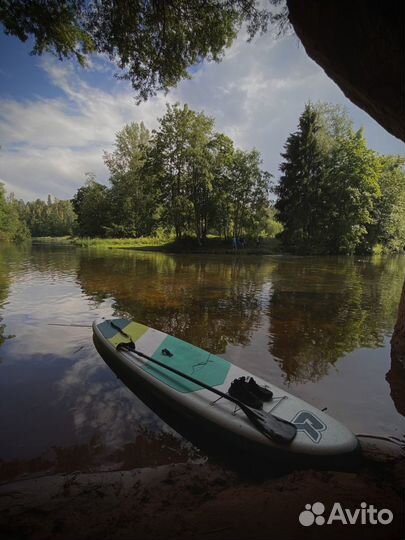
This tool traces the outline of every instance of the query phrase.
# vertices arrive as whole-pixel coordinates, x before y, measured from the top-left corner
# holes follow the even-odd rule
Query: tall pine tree
[[[284,159],[280,167],[282,173],[279,184],[275,189],[278,199],[275,206],[278,212],[279,219],[284,226],[282,236],[284,243],[288,246],[292,246],[299,251],[308,251],[317,235],[317,230],[319,226],[316,211],[321,203],[320,199],[324,162],[324,154],[322,148],[322,142],[318,136],[321,126],[319,111],[309,102],[305,108],[299,120],[298,130],[288,136],[285,146],[285,152],[281,154]]]

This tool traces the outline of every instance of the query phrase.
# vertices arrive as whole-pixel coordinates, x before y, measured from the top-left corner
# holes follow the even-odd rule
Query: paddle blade
[[[248,407],[244,407],[243,409],[247,416],[256,427],[265,435],[270,439],[280,443],[288,443],[292,441],[296,435],[297,429],[295,425],[290,422],[281,419],[269,413],[267,414],[261,411]]]

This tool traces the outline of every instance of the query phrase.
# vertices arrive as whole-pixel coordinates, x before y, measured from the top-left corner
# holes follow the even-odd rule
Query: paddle
[[[240,408],[255,427],[266,436],[276,442],[283,443],[291,442],[295,437],[297,430],[295,425],[271,414],[267,414],[257,409],[253,409],[237,399],[195,378],[157,360],[136,349],[136,346],[131,337],[118,326],[111,321],[109,321],[112,327],[117,330],[130,341],[121,343],[117,345],[117,350],[123,349],[147,360],[197,385],[202,387],[235,404]]]

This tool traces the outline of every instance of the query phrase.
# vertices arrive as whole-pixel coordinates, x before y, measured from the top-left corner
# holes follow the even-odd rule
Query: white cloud
[[[107,180],[107,171],[102,160],[102,150],[111,150],[116,132],[129,122],[142,120],[150,128],[156,127],[158,118],[164,114],[165,102],[181,101],[215,118],[217,129],[231,136],[237,145],[246,148],[256,147],[262,152],[265,168],[277,174],[281,151],[287,135],[296,128],[298,117],[308,99],[327,101],[346,105],[357,126],[364,125],[369,144],[381,152],[404,153],[403,144],[387,133],[366,114],[348,101],[340,90],[306,54],[295,36],[275,40],[267,34],[247,44],[242,37],[238,38],[221,63],[205,63],[193,74],[193,79],[182,82],[166,96],[162,94],[139,106],[135,105],[134,94],[129,84],[117,82],[112,76],[110,64],[95,59],[91,66],[99,76],[105,76],[103,88],[92,86],[86,81],[82,71],[76,69],[70,64],[44,58],[42,65],[51,83],[62,93],[62,97],[50,99],[33,98],[24,102],[10,99],[0,101],[0,121],[1,129],[0,178],[5,181],[8,189],[25,198],[44,197],[49,193],[62,197],[71,197],[83,181],[85,172],[94,171],[101,182]],[[106,80],[110,86],[104,90]]]
[[[114,142],[115,134],[125,124],[132,121],[143,121],[150,127],[156,126],[156,117],[163,114],[166,100],[162,95],[139,107],[136,106],[133,94],[128,88],[108,92],[89,86],[69,64],[62,64],[46,58],[41,64],[52,84],[63,92],[63,98],[45,99],[35,98],[23,102],[9,99],[0,101],[1,146],[0,157],[0,180],[5,183],[8,191],[14,191],[18,197],[29,199],[46,196],[50,193],[60,198],[71,197],[84,180],[84,174],[89,171],[95,172],[100,181],[106,181],[107,171],[102,159],[103,150],[110,150]]]

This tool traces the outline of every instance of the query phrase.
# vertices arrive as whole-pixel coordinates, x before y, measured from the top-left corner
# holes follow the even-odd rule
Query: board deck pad
[[[211,386],[218,386],[223,384],[230,368],[229,362],[202,349],[172,336],[167,335],[164,340],[159,342],[154,352],[148,355],[154,359],[166,364]],[[202,387],[146,360],[143,369],[155,378],[181,393],[187,393],[199,391]],[[122,331],[129,335],[135,343],[150,330],[147,326],[123,319],[114,319],[114,324],[120,327]],[[128,339],[112,326],[108,320],[98,326],[105,338],[115,347],[120,343],[129,341]],[[166,348],[173,356],[167,356],[161,352]]]

